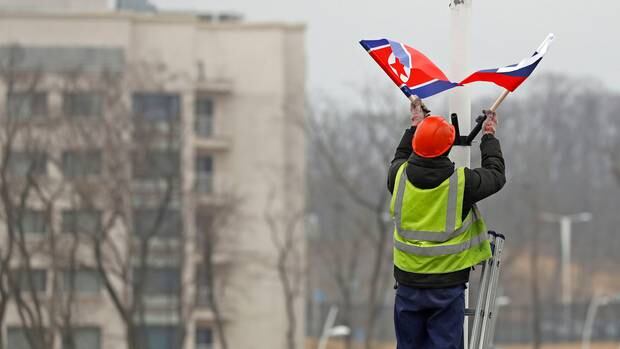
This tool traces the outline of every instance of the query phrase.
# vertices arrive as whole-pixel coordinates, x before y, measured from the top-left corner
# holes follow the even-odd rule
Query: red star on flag
[[[395,70],[399,77],[402,75],[407,76],[406,72],[405,71],[404,65],[400,62],[398,58],[397,57],[395,61],[393,64],[389,65]]]

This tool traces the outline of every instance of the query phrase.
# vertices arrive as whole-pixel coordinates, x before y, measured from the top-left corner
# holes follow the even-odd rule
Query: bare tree
[[[617,247],[613,238],[609,236],[610,207],[618,201],[611,197],[608,189],[613,183],[613,155],[614,133],[617,128],[618,97],[594,81],[570,78],[560,75],[543,75],[528,83],[530,87],[506,102],[499,110],[500,124],[498,131],[507,164],[508,184],[489,206],[482,202],[489,225],[506,233],[508,237],[507,251],[508,255],[502,274],[503,288],[514,304],[528,305],[534,321],[528,321],[533,327],[531,341],[538,346],[553,336],[566,336],[550,318],[559,316],[554,311],[560,282],[558,277],[560,244],[556,224],[543,224],[539,221],[541,211],[566,214],[583,211],[593,212],[596,218],[592,222],[576,226],[577,233],[572,236],[573,241],[571,270],[582,270],[573,277],[573,291],[575,302],[585,302],[599,285],[593,285],[593,275],[600,273],[612,273],[605,260],[598,257]],[[529,257],[529,274],[517,277],[519,267]],[[522,292],[523,282],[530,283],[531,293]],[[479,106],[488,105],[489,101],[480,101]],[[525,237],[519,232],[529,232]],[[607,166],[611,163],[612,171]]]
[[[286,189],[278,190],[276,186],[272,186],[264,213],[264,219],[268,227],[276,253],[275,262],[275,268],[284,298],[284,306],[287,322],[287,326],[285,336],[287,349],[295,349],[299,346],[296,342],[296,332],[298,328],[297,303],[302,295],[305,277],[304,248],[304,237],[300,228],[303,223],[305,215],[303,207],[300,209],[290,203],[285,197]]]
[[[527,86],[508,100],[499,110],[500,124],[498,131],[507,166],[508,183],[504,189],[490,200],[480,202],[489,227],[505,233],[509,238],[502,276],[502,288],[516,306],[530,306],[536,316],[533,340],[541,344],[556,328],[550,329],[551,306],[557,300],[559,257],[559,238],[557,226],[538,222],[541,210],[558,213],[593,212],[596,218],[592,222],[576,227],[581,231],[573,235],[572,269],[582,270],[576,277],[573,289],[576,301],[587,300],[593,289],[604,285],[593,285],[594,279],[613,275],[611,261],[602,257],[612,255],[618,246],[613,235],[613,208],[620,202],[607,188],[617,182],[613,174],[618,173],[617,140],[620,103],[617,93],[609,92],[597,82],[558,75],[544,75],[528,82]],[[362,113],[335,103],[319,105],[312,113],[310,136],[312,143],[310,174],[309,211],[317,215],[321,234],[311,245],[310,257],[331,266],[322,271],[322,280],[328,277],[331,281],[320,286],[337,290],[338,298],[344,309],[353,280],[359,280],[358,288],[369,292],[354,302],[366,303],[371,310],[372,270],[381,270],[376,275],[388,275],[389,224],[381,234],[381,223],[369,221],[388,209],[375,210],[379,203],[387,201],[378,190],[385,190],[385,169],[398,139],[394,139],[395,115],[400,115],[393,103],[385,108],[369,105],[364,98]],[[362,242],[355,248],[364,255],[364,263],[354,263],[358,255],[349,253],[345,246],[353,246],[353,241]],[[377,237],[385,238],[382,263],[378,269],[366,268],[376,262],[382,245]],[[481,99],[475,103],[477,111],[488,106],[493,100]],[[531,285],[531,292],[523,292],[523,285]],[[473,168],[477,162],[477,152],[473,151]],[[380,284],[385,289],[389,286],[385,278]],[[528,319],[522,325],[529,327],[533,323]],[[378,149],[384,149],[385,155],[380,157]],[[344,310],[342,314],[345,323],[348,316]],[[377,103],[380,99],[375,95],[371,100]],[[367,128],[374,130],[374,134],[368,134]]]
[[[220,349],[229,349],[229,344],[225,329],[226,313],[224,309],[226,289],[229,283],[228,277],[229,273],[222,272],[220,260],[225,253],[231,255],[235,253],[235,248],[226,243],[225,234],[231,226],[231,218],[235,215],[238,205],[238,200],[232,195],[221,195],[213,203],[200,205],[196,209],[196,217],[197,243],[200,247],[201,262],[196,282],[198,289],[198,297],[205,299],[213,314],[217,338]]]
[[[354,234],[346,239],[346,244],[355,238],[363,242],[360,249],[349,255],[353,259],[358,258],[359,254],[370,255],[370,262],[360,278],[367,294],[362,301],[366,308],[364,325],[365,331],[365,348],[372,348],[373,339],[386,292],[390,290],[391,222],[386,216],[389,194],[385,186],[386,170],[398,141],[394,135],[398,125],[405,126],[406,114],[406,103],[397,103],[391,95],[387,95],[380,89],[367,89],[360,109],[342,110],[335,104],[328,101],[311,111],[310,136],[313,148],[317,155],[319,163],[326,169],[326,173],[337,187],[337,193],[346,199],[344,205],[351,208],[352,215],[346,215],[348,228],[342,229]],[[336,282],[341,284],[340,289],[344,304],[352,302],[347,299],[352,285],[347,285],[342,278],[348,278],[349,282],[356,279],[356,275],[344,275],[347,271],[357,272],[349,266],[357,264],[352,260],[348,260],[340,265],[344,272],[335,273]],[[342,231],[335,234],[347,234]]]
[[[337,202],[330,206],[337,218],[334,226],[329,228],[321,227],[321,237],[309,243],[310,264],[315,265],[326,262],[330,267],[325,270],[335,285],[339,301],[339,322],[352,329],[355,323],[354,313],[355,305],[358,300],[356,289],[359,283],[362,257],[360,253],[363,245],[361,239],[351,239],[348,233],[340,233],[349,229],[343,226],[348,213],[341,203]],[[351,349],[353,344],[352,337],[348,335],[345,339],[345,348]]]
[[[179,99],[164,92],[165,70],[156,70],[155,66],[144,64],[139,68],[127,70],[123,75],[105,74],[88,80],[77,75],[74,89],[85,89],[99,92],[104,113],[97,122],[98,128],[75,125],[83,141],[94,143],[88,145],[100,148],[106,160],[103,176],[97,186],[77,184],[74,188],[83,208],[105,212],[106,218],[92,238],[91,245],[95,264],[106,290],[125,325],[129,348],[143,348],[146,342],[147,314],[149,310],[149,298],[164,297],[171,311],[178,319],[171,345],[182,346],[186,336],[187,321],[193,308],[192,300],[188,298],[183,271],[187,263],[186,248],[188,241],[181,220],[182,183],[180,173],[180,144],[181,136]],[[164,98],[171,98],[169,111],[163,106],[150,107],[151,97],[133,94],[136,89],[160,94]],[[158,286],[152,283],[155,277],[173,278]],[[153,266],[164,260],[160,275],[155,273]]]
[[[46,287],[48,274],[45,269],[35,276],[43,276],[42,280],[35,277],[34,258],[54,260],[53,242],[56,236],[52,220],[52,215],[63,188],[63,181],[49,181],[44,178],[49,160],[53,160],[46,154],[46,150],[53,144],[53,138],[43,136],[36,119],[47,112],[40,102],[42,95],[38,91],[42,75],[38,70],[24,71],[20,64],[24,54],[21,48],[15,45],[8,48],[8,53],[0,64],[0,74],[6,93],[6,99],[2,111],[2,150],[0,182],[0,198],[3,209],[1,215],[4,230],[1,267],[0,274],[0,291],[2,295],[0,303],[0,325],[4,325],[6,311],[9,300],[13,300],[22,325],[23,336],[32,348],[48,348],[54,340],[52,329],[53,325],[46,319],[54,317],[55,309],[48,305],[56,303],[47,299]],[[36,237],[32,235],[34,229],[42,235]],[[0,338],[0,347],[4,346],[4,338]],[[33,211],[33,207],[39,207],[38,211]]]
[[[56,155],[63,146],[60,140],[70,138],[72,134],[60,123],[49,124],[48,119],[60,119],[47,108],[45,89],[50,85],[38,83],[46,77],[41,71],[23,69],[18,64],[11,65],[11,58],[23,53],[17,45],[10,50],[9,64],[2,67],[3,84],[7,90],[3,121],[3,133],[2,190],[3,218],[6,236],[7,253],[3,254],[2,267],[4,276],[2,285],[3,317],[8,301],[13,298],[22,326],[24,336],[32,348],[48,348],[54,340],[56,332],[60,333],[65,346],[72,347],[74,326],[72,309],[76,307],[74,289],[66,289],[64,279],[74,279],[78,264],[77,253],[79,243],[77,235],[70,238],[58,227],[55,217],[61,208],[68,184],[63,176],[48,177],[47,167],[63,168],[62,160]],[[45,261],[46,268],[40,269],[41,261]],[[33,234],[33,229],[42,234]]]
[[[187,261],[186,248],[187,240],[180,221],[181,189],[179,145],[181,137],[178,100],[172,102],[177,110],[156,110],[160,115],[140,115],[149,110],[134,110],[126,99],[136,98],[132,88],[165,93],[155,71],[162,74],[162,68],[144,64],[130,74],[107,73],[84,73],[77,67],[74,71],[52,76],[63,93],[62,116],[55,115],[56,123],[37,126],[36,122],[24,122],[9,114],[5,119],[2,170],[2,189],[4,217],[8,240],[2,255],[2,280],[0,289],[3,294],[0,314],[4,317],[7,301],[14,299],[32,348],[49,348],[57,329],[61,333],[65,344],[70,347],[74,344],[72,310],[76,305],[73,290],[61,290],[65,273],[70,284],[75,283],[75,272],[82,267],[95,268],[127,329],[127,339],[131,348],[143,348],[149,286],[152,282],[152,260],[173,255],[172,267],[166,275],[173,278],[169,289],[161,290],[169,298],[171,310],[179,320],[176,327],[175,346],[182,346],[188,321],[194,306],[187,296],[187,284],[193,284],[194,280],[180,280]],[[9,171],[11,160],[27,150],[29,154],[44,154],[43,159],[61,170],[64,166],[63,149],[83,151],[98,150],[97,158],[104,164],[101,172],[87,178],[79,175],[66,181],[64,176],[49,178],[29,173],[21,178],[11,177]],[[72,238],[58,235],[54,218],[63,208],[55,203],[61,196],[72,203],[64,208],[98,213],[104,219],[91,228],[90,234],[73,234]],[[24,287],[36,288],[31,261],[36,254],[44,254],[52,261],[50,275],[55,284],[51,291],[52,298],[59,301],[43,302],[38,293]],[[36,81],[45,75],[5,68],[3,76],[8,95],[32,97]],[[34,199],[43,209],[45,226],[48,232],[35,249],[20,224]],[[92,260],[80,260],[76,257],[78,249],[91,249]],[[19,260],[21,276],[15,277],[11,270],[15,260]],[[87,167],[87,163],[73,163],[74,168]],[[36,171],[39,165],[32,159],[31,166]],[[11,103],[7,103],[6,111],[15,109]],[[14,188],[24,189],[16,194]],[[16,186],[20,180],[24,185]]]

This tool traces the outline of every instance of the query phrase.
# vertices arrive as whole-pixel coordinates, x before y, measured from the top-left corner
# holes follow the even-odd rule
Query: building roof
[[[66,13],[31,11],[22,11],[0,10],[0,18],[14,19],[19,18],[23,19],[54,18],[72,20],[81,20],[85,19],[100,20],[110,19],[115,20],[119,19],[123,20],[141,22],[182,23],[193,24],[197,26],[214,29],[249,29],[253,30],[260,29],[301,30],[305,30],[306,25],[302,23],[288,22],[249,22],[241,21],[236,18],[233,20],[223,20],[218,19],[222,14],[214,17],[207,13],[185,12],[116,12],[112,11],[104,12],[82,12]]]

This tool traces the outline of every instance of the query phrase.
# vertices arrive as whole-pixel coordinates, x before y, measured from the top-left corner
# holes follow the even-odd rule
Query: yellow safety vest
[[[465,182],[464,168],[459,168],[447,179],[434,189],[419,189],[408,181],[406,172],[407,162],[398,169],[395,189],[391,201],[390,212],[394,221],[394,263],[399,269],[413,273],[434,274],[454,272],[471,267],[491,257],[491,251],[485,223],[475,204],[466,218],[462,219],[463,202]]]

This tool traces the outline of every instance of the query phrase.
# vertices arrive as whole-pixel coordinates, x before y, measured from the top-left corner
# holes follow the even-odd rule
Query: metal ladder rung
[[[476,312],[476,309],[474,308],[466,308],[465,311],[465,316],[475,316]]]

